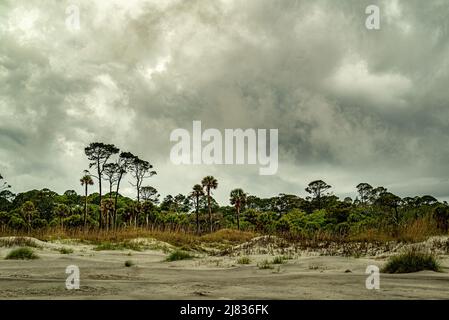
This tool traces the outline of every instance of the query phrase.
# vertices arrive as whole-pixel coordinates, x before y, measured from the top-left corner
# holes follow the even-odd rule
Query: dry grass
[[[128,249],[139,251],[147,248],[138,243],[131,243],[130,239],[143,238],[152,238],[158,241],[164,242],[183,250],[190,250],[215,254],[226,254],[232,251],[235,246],[249,242],[260,234],[232,229],[222,229],[213,233],[201,235],[183,231],[167,231],[156,229],[134,228],[123,228],[116,230],[104,230],[92,229],[88,230],[76,229],[63,230],[59,228],[32,231],[30,234],[15,231],[3,232],[4,236],[17,236],[12,240],[4,240],[0,242],[0,246],[34,246],[29,240],[20,236],[30,236],[44,241],[55,240],[73,239],[98,246],[97,250]],[[324,254],[363,255],[371,252],[377,247],[388,250],[392,242],[406,242],[410,243],[423,241],[430,236],[439,234],[431,219],[417,219],[396,229],[366,229],[357,233],[345,236],[326,231],[318,231],[309,235],[300,235],[287,233],[277,234],[275,245],[270,237],[260,240],[266,242],[263,247],[270,245],[280,248],[278,254],[293,254],[300,249],[320,249]],[[288,252],[289,247],[294,247],[295,252]]]
[[[223,229],[210,234],[200,235],[179,231],[174,231],[150,230],[142,228],[130,228],[106,231],[95,229],[88,230],[78,229],[63,230],[59,228],[51,228],[53,229],[37,230],[33,231],[29,234],[15,231],[6,233],[5,236],[16,236],[14,243],[21,241],[16,239],[23,239],[24,241],[23,245],[31,245],[23,238],[19,237],[24,235],[46,241],[69,239],[78,239],[79,241],[99,246],[100,250],[107,247],[116,247],[115,244],[130,244],[129,240],[139,238],[153,238],[159,241],[165,242],[177,247],[188,250],[192,249],[197,250],[202,250],[204,246],[228,246],[243,243],[257,236],[255,233],[228,229]],[[139,248],[130,247],[127,245],[123,245],[124,249],[130,249],[134,250]]]
[[[4,239],[0,239],[0,247],[11,247],[15,246],[26,247],[33,247],[38,248],[42,247],[37,244],[31,239],[23,237],[13,237],[15,238]]]
[[[359,233],[350,236],[348,240],[354,241],[377,242],[385,243],[389,241],[410,242],[418,242],[423,241],[432,236],[442,234],[438,230],[434,221],[427,218],[419,218],[399,227],[395,230],[387,230],[379,228],[375,229],[368,229],[364,230]]]

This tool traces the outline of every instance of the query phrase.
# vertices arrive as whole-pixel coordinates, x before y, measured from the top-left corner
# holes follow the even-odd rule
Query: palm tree
[[[200,233],[199,222],[199,201],[200,197],[204,196],[204,191],[202,186],[198,184],[196,184],[195,186],[194,184],[192,191],[190,195],[195,201],[196,222],[196,231],[198,235]]]
[[[218,183],[216,179],[212,176],[207,176],[203,178],[202,183],[203,188],[207,189],[206,190],[208,203],[209,221],[210,227],[210,232],[212,232],[212,223],[211,206],[210,202],[211,198],[211,191],[212,189],[216,189],[218,187]]]
[[[65,217],[69,214],[70,210],[70,209],[67,205],[63,204],[57,204],[54,209],[54,214],[59,217],[60,221],[61,228],[62,230],[64,229],[63,222],[64,217]]]
[[[245,205],[246,201],[247,194],[241,189],[235,189],[231,191],[230,196],[230,203],[235,206],[237,214],[237,222],[238,230],[240,230],[240,223],[239,219],[240,211],[241,207]]]
[[[88,191],[88,187],[89,185],[93,185],[94,183],[92,178],[87,170],[84,171],[84,176],[80,179],[81,185],[85,187],[85,195],[84,214],[84,227],[86,227],[87,217],[87,207]]]
[[[107,199],[102,199],[100,209],[100,213],[103,217],[105,222],[107,232],[109,229],[110,221],[112,217],[112,215],[114,208],[114,200],[111,198],[105,198]]]
[[[22,206],[21,211],[23,216],[27,222],[28,232],[29,234],[31,231],[31,227],[32,227],[31,223],[32,217],[36,215],[37,213],[37,211],[33,202],[29,201],[26,201]]]

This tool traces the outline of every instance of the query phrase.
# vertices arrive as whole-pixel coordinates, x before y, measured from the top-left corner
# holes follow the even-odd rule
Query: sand
[[[252,262],[246,266],[237,264],[238,255],[218,257],[198,253],[196,259],[171,262],[166,262],[167,253],[157,250],[133,251],[129,250],[115,251],[95,251],[93,246],[74,242],[68,244],[39,242],[41,248],[32,248],[41,258],[34,260],[4,260],[7,253],[14,248],[0,247],[0,299],[210,299],[449,299],[449,256],[440,255],[443,272],[434,272],[428,271],[406,274],[380,274],[380,290],[367,290],[364,282],[368,276],[365,272],[367,265],[376,265],[380,267],[386,262],[385,257],[364,257],[360,258],[336,256],[327,256],[296,254],[282,265],[273,265],[274,269],[259,269],[257,264],[266,259],[273,260],[273,254],[258,254],[248,255]],[[67,290],[65,282],[68,276],[65,272],[68,265],[77,265],[80,270],[80,290]],[[61,254],[57,249],[62,247],[71,248],[74,252],[70,254]],[[124,265],[126,260],[130,260],[135,264],[130,267]]]

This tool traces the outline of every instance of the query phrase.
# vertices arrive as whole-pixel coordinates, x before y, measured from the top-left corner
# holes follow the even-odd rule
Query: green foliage
[[[27,225],[25,221],[22,217],[16,215],[12,215],[9,220],[7,225],[8,225],[9,228],[17,230],[25,230],[27,227]]]
[[[274,268],[271,263],[267,260],[263,260],[263,261],[257,264],[258,268],[261,269],[272,269]]]
[[[272,262],[272,264],[283,264],[285,263],[287,259],[285,257],[281,256],[278,256],[274,258]]]
[[[64,254],[70,254],[74,252],[73,249],[64,247],[63,247],[59,249],[58,248],[59,253]]]
[[[44,219],[38,218],[36,218],[32,220],[32,228],[35,229],[39,229],[46,228],[48,226],[48,222]]]
[[[275,232],[276,228],[275,224],[278,218],[278,216],[275,212],[269,211],[267,212],[263,212],[258,215],[256,221],[257,230],[259,230],[266,233],[270,233]]]
[[[240,229],[265,234],[279,233],[294,237],[313,237],[322,233],[341,237],[356,236],[361,233],[376,230],[397,237],[402,229],[422,220],[428,221],[429,235],[438,233],[445,234],[449,231],[449,206],[446,202],[442,203],[430,195],[400,198],[383,187],[374,187],[366,183],[361,183],[353,190],[358,192],[358,196],[354,200],[347,198],[340,200],[329,192],[331,186],[321,180],[312,181],[305,190],[311,195],[305,198],[292,194],[281,194],[264,199],[253,195],[247,195],[240,189],[234,189],[231,193],[229,206],[220,206],[213,197],[213,192],[218,186],[218,182],[213,176],[208,176],[187,195],[167,195],[159,206],[159,195],[153,186],[136,186],[136,191],[140,191],[140,203],[130,198],[120,195],[120,191],[112,189],[110,200],[107,192],[102,191],[103,215],[100,215],[100,197],[98,191],[84,196],[86,183],[83,187],[83,195],[79,195],[73,190],[67,190],[61,195],[48,189],[32,190],[14,195],[8,190],[0,191],[0,229],[9,233],[20,232],[37,233],[48,228],[62,228],[64,233],[84,227],[84,207],[87,199],[87,228],[92,229],[100,226],[100,217],[116,214],[116,225],[120,228],[137,227],[169,231],[195,232],[203,233],[226,228],[238,229],[237,215],[238,211]],[[118,147],[101,143],[92,143],[85,150],[94,170],[103,163],[113,176],[117,174],[130,175],[135,179],[135,170],[139,168],[146,170],[147,177],[155,174],[150,164],[127,152],[123,153],[117,158]],[[125,248],[140,250],[139,246],[129,243],[105,243],[98,246],[96,250],[121,250]],[[86,173],[85,177],[91,191],[90,174]],[[98,158],[107,162],[97,163]],[[198,221],[196,214],[198,208]],[[107,229],[103,223],[102,228]],[[103,187],[108,187],[107,182]]]
[[[117,250],[127,250],[142,251],[143,247],[137,243],[135,242],[129,241],[125,241],[123,242],[116,242],[118,243],[110,242],[105,242],[101,243],[94,248],[95,251]]]
[[[251,261],[249,257],[245,256],[238,258],[237,261],[238,264],[250,264]]]
[[[412,249],[402,254],[390,257],[386,264],[382,270],[382,272],[387,273],[408,273],[421,271],[423,270],[440,271],[440,266],[438,262],[435,257],[431,254],[421,252],[415,249]]]
[[[64,219],[64,226],[71,228],[79,227],[83,226],[83,217],[81,216],[82,215],[76,214]]]
[[[166,261],[174,261],[190,259],[194,258],[189,252],[181,250],[176,250],[172,252],[171,252],[166,259]]]
[[[29,238],[21,237],[12,237],[10,238],[6,238],[0,239],[0,247],[11,247],[15,246],[28,247],[40,248],[42,247],[35,242],[35,241]]]
[[[35,254],[34,254],[33,250],[27,247],[23,247],[21,248],[15,249],[9,252],[5,259],[12,260],[21,260],[36,259],[39,257]]]

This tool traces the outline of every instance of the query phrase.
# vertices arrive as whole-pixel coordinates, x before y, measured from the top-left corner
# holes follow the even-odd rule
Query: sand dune
[[[157,250],[147,250],[140,252],[128,250],[116,251],[95,251],[92,245],[73,243],[45,242],[34,240],[41,247],[34,249],[40,258],[35,260],[3,260],[12,247],[0,247],[0,299],[449,299],[449,256],[440,256],[443,272],[422,272],[398,275],[380,274],[380,290],[368,290],[365,286],[366,275],[365,270],[368,265],[382,266],[386,257],[370,257],[358,258],[337,256],[305,255],[300,253],[293,255],[284,264],[274,265],[272,269],[259,269],[257,264],[266,259],[272,259],[273,255],[266,253],[250,254],[251,263],[247,265],[237,265],[238,252],[224,256],[210,256],[200,253],[196,259],[171,262],[165,262],[167,254]],[[65,270],[68,265],[77,265],[80,269],[80,290],[67,290],[65,284],[67,276]],[[71,248],[74,252],[70,254],[62,254],[57,250],[62,247]],[[123,264],[129,259],[136,265],[128,268]]]

